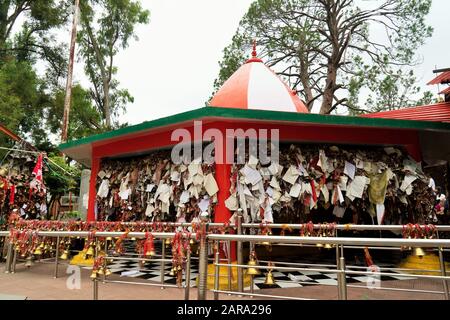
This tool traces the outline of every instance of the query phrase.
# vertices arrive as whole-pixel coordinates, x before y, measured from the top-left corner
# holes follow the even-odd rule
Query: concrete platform
[[[70,275],[66,273],[67,265],[61,265],[59,271],[59,278],[53,279],[53,264],[47,264],[39,263],[29,269],[19,263],[14,274],[4,274],[4,264],[0,264],[0,296],[12,299],[19,297],[25,297],[30,300],[93,300],[93,284],[89,277],[91,271],[80,268],[81,280],[80,289],[69,289],[67,283]],[[409,291],[388,291],[374,289],[370,290],[363,286],[356,288],[348,287],[348,299],[363,300],[384,300],[388,299],[413,300],[419,299],[424,300],[443,300],[443,294],[419,293],[411,290],[425,290],[442,291],[442,281],[435,280],[412,279],[414,280],[388,281],[382,281],[382,287],[390,287],[407,289]],[[161,289],[159,286],[155,287],[126,284],[114,284],[108,283],[104,284],[99,282],[99,300],[184,300],[184,288],[171,288]],[[301,298],[333,300],[338,298],[337,286],[315,285],[302,287],[255,290],[255,293],[282,296],[291,296]],[[261,297],[235,296],[221,294],[219,299],[248,300],[266,299]],[[190,288],[190,300],[197,300],[197,288]],[[111,279],[134,281],[127,278],[122,278],[116,276]],[[212,292],[208,292],[208,300],[213,298]]]

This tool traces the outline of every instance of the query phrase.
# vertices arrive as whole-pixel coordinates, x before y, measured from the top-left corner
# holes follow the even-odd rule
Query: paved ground
[[[53,299],[79,300],[83,299],[88,300],[93,298],[93,287],[92,282],[89,278],[90,270],[81,269],[81,288],[70,290],[67,285],[69,275],[65,273],[68,266],[62,265],[60,269],[60,278],[53,279],[53,264],[46,264],[40,263],[29,269],[18,263],[15,274],[4,274],[4,264],[0,264],[0,298],[7,298],[6,295],[24,297],[32,300]],[[417,289],[424,290],[442,291],[442,282],[426,280],[414,279],[410,280],[404,280],[382,281],[382,287],[404,288],[409,291],[369,290],[363,287],[358,288],[348,287],[348,298],[365,300],[384,299],[443,299],[443,294],[418,293],[412,291]],[[167,299],[178,300],[184,299],[184,288],[167,288],[163,290],[158,286],[154,287],[126,284],[108,284],[99,283],[99,299],[142,299],[163,300]],[[300,298],[327,299],[337,299],[337,290],[336,286],[318,285],[303,287],[267,289],[254,291],[258,294],[268,294],[280,296],[292,296]],[[190,288],[190,300],[197,300],[197,288]],[[237,297],[224,294],[220,299],[241,299],[248,300],[250,297]],[[111,279],[131,281],[139,281],[131,279],[115,276]],[[212,294],[208,292],[208,299],[212,299]],[[259,296],[252,299],[261,299]],[[362,285],[360,284],[348,284],[352,285]]]

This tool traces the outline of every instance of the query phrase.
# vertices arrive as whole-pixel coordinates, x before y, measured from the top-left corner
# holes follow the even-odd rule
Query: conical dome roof
[[[253,47],[252,57],[233,74],[221,87],[208,104],[213,107],[222,107],[244,109],[252,109],[293,112],[308,113],[306,106],[294,92],[269,68],[256,55],[255,43]]]

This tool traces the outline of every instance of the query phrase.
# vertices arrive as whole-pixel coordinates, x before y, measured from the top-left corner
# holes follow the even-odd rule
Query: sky
[[[222,49],[229,44],[241,18],[246,12],[252,0],[141,0],[142,6],[150,11],[150,24],[138,27],[136,31],[140,41],[130,43],[129,47],[117,56],[116,63],[119,71],[117,76],[123,88],[127,88],[134,97],[134,103],[129,105],[120,122],[135,124],[202,107],[212,92],[213,82],[219,71],[219,62],[222,57]],[[418,83],[425,89],[437,93],[438,87],[425,86],[434,76],[432,69],[450,67],[449,51],[450,49],[448,17],[450,10],[450,0],[433,0],[432,9],[426,20],[434,29],[433,35],[417,53],[423,62],[415,68]],[[76,64],[74,72],[74,80],[88,86],[80,64]],[[379,0],[359,0],[362,5],[372,6],[382,2]]]

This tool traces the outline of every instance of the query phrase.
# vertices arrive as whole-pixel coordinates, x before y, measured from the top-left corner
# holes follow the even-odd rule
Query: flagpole
[[[63,143],[67,141],[69,118],[71,99],[73,69],[74,61],[74,56],[76,40],[77,28],[78,15],[79,9],[79,0],[75,0],[74,9],[71,37],[70,51],[69,58],[68,72],[66,86],[66,92],[64,104],[64,111],[62,127],[61,142]]]

